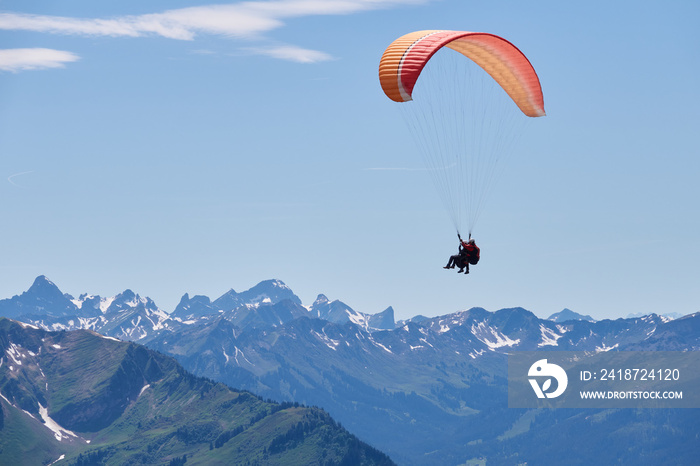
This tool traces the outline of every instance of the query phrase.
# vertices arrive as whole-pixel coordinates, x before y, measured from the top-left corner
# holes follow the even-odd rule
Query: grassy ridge
[[[6,363],[0,366],[0,391],[9,402],[2,401],[3,422],[0,428],[0,464],[23,464],[19,458],[25,458],[27,464],[47,464],[65,453],[65,459],[58,464],[185,464],[297,464],[301,465],[352,464],[393,464],[387,456],[359,441],[334,421],[322,410],[289,403],[278,404],[186,372],[173,359],[135,344],[106,339],[88,331],[52,332],[22,327],[13,321],[0,318],[0,349],[4,354],[10,348],[23,364],[11,367]],[[48,408],[49,417],[80,437],[71,441],[57,441],[38,415],[31,417],[20,409],[20,404],[32,407],[31,412],[39,412],[39,403]],[[33,453],[31,459],[26,455],[29,448]]]
[[[67,451],[68,448],[57,441],[50,430],[21,410],[14,408],[4,400],[0,398],[0,439],[0,464],[21,466],[25,465],[30,466],[49,463]]]

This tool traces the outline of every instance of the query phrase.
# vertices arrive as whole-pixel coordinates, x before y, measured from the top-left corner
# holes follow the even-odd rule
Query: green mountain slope
[[[264,401],[248,392],[241,392],[185,372],[173,359],[135,344],[109,339],[88,331],[48,332],[6,319],[0,320],[0,464],[49,464],[61,458],[56,464],[278,464],[282,465],[343,464],[393,464],[387,456],[356,439],[320,409]]]

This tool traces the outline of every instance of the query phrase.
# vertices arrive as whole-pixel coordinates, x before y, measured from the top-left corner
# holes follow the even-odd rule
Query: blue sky
[[[699,177],[700,77],[700,4],[692,1],[642,2],[393,1],[383,0],[235,2],[177,1],[66,2],[2,0],[0,8],[0,215],[3,221],[0,255],[0,298],[24,292],[38,274],[48,275],[65,293],[111,296],[128,288],[154,299],[161,308],[171,312],[184,292],[217,297],[232,287],[240,292],[269,277],[283,280],[309,305],[320,292],[369,314],[393,305],[398,318],[440,315],[479,305],[491,311],[520,305],[543,317],[566,308],[601,319],[635,313],[700,311]],[[548,115],[529,125],[481,216],[475,233],[483,258],[468,277],[441,268],[457,247],[453,229],[397,108],[381,92],[376,71],[382,52],[397,36],[419,29],[451,29],[490,32],[507,38],[527,54],[540,76]]]

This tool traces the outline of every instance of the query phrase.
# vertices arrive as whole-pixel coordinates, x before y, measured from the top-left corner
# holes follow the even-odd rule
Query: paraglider
[[[480,248],[476,245],[475,240],[470,237],[468,241],[464,241],[458,233],[458,238],[460,242],[459,247],[458,254],[450,256],[448,263],[444,268],[447,269],[452,269],[456,266],[459,267],[458,273],[469,274],[469,265],[476,265],[480,259]]]
[[[501,37],[488,33],[442,30],[423,30],[407,34],[393,41],[383,53],[379,66],[379,80],[384,93],[393,101],[401,103],[408,124],[445,206],[457,231],[461,251],[470,243],[462,241],[460,233],[466,227],[470,237],[482,208],[509,151],[516,143],[515,127],[518,121],[545,115],[543,96],[539,78],[527,57],[512,43]],[[440,56],[452,59],[455,64],[443,65]],[[497,89],[487,94],[486,87]],[[448,265],[451,269],[458,257]],[[465,267],[468,272],[468,259]]]

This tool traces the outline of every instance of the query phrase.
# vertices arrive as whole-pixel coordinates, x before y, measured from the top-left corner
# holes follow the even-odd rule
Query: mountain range
[[[338,300],[330,301],[322,293],[310,307],[303,307],[300,300],[281,280],[267,280],[239,294],[232,289],[214,300],[202,295],[189,296],[186,292],[172,313],[164,312],[150,298],[141,296],[128,289],[113,297],[106,298],[95,295],[83,294],[77,298],[61,292],[58,287],[45,276],[38,276],[28,290],[11,298],[0,300],[0,315],[30,323],[48,330],[62,330],[89,329],[106,335],[125,340],[145,342],[163,332],[174,332],[186,326],[210,320],[216,316],[224,316],[229,320],[244,327],[260,325],[276,325],[301,316],[315,317],[339,323],[352,322],[369,331],[395,329],[394,312],[391,307],[380,313],[372,315],[356,311]],[[282,307],[272,307],[281,302],[286,304]],[[283,311],[283,316],[274,314]]]
[[[523,410],[507,408],[507,353],[513,351],[578,350],[591,352],[633,350],[671,350],[696,351],[700,349],[700,313],[673,320],[653,314],[637,318],[596,321],[569,311],[542,320],[521,307],[490,312],[479,307],[431,318],[420,316],[396,323],[392,307],[376,315],[364,314],[320,294],[312,305],[304,307],[298,297],[280,280],[267,280],[240,294],[232,290],[217,299],[185,295],[171,315],[157,308],[151,299],[141,297],[128,290],[112,299],[82,294],[77,300],[63,293],[45,277],[38,277],[26,293],[0,301],[0,314],[49,330],[89,329],[111,337],[139,342],[173,357],[192,373],[278,401],[320,406],[361,439],[383,451],[400,464],[478,464],[486,458],[489,464],[533,463],[538,464],[588,464],[606,459],[635,463],[666,457],[681,461],[699,453],[694,437],[700,429],[690,410]],[[689,441],[696,447],[679,447]]]

